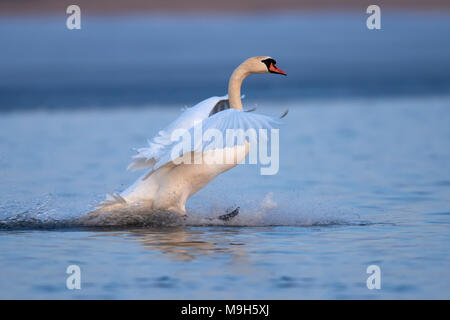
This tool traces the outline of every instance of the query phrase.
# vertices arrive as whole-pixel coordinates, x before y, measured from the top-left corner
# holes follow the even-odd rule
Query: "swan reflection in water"
[[[144,246],[147,250],[160,253],[178,261],[192,261],[199,257],[218,255],[222,255],[229,256],[235,262],[242,262],[246,255],[245,244],[233,241],[232,240],[239,231],[234,228],[227,230],[217,227],[202,227],[204,231],[189,227],[181,226],[177,227],[132,229],[125,231],[98,234],[96,237],[110,237],[135,240]],[[208,236],[208,241],[203,240]]]

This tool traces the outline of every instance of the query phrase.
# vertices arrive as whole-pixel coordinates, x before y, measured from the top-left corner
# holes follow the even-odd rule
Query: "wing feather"
[[[277,128],[280,123],[276,120],[268,116],[246,112],[242,110],[228,109],[217,113],[205,119],[201,123],[201,127],[203,135],[208,130],[212,129],[221,134],[224,143],[217,144],[215,141],[199,139],[194,139],[194,127],[187,131],[191,140],[188,144],[189,148],[180,150],[175,154],[174,148],[179,146],[181,139],[171,142],[173,143],[164,147],[164,154],[154,166],[154,170],[162,166],[166,163],[172,161],[186,153],[195,152],[202,152],[224,147],[232,147],[244,144],[247,139],[246,135],[243,139],[226,139],[227,129],[236,130],[242,129],[245,134],[250,129],[256,130],[256,134],[259,135],[258,129],[269,129]]]
[[[151,140],[148,141],[148,146],[146,147],[137,149],[137,154],[132,157],[132,161],[127,168],[129,170],[136,170],[148,167],[154,168],[155,164],[161,160],[165,155],[167,151],[167,147],[173,143],[171,140],[172,133],[177,129],[183,129],[188,130],[193,127],[195,123],[208,117],[215,106],[221,101],[227,100],[229,96],[224,96],[220,97],[212,97],[201,102],[190,108],[186,108],[178,118],[163,130],[160,130],[156,136]],[[227,103],[222,103],[219,107],[224,107]]]
[[[175,130],[180,129],[186,130],[192,139],[194,136],[194,125],[201,122],[203,134],[206,130],[213,129],[218,131],[222,136],[225,143],[223,146],[229,147],[242,144],[244,140],[240,140],[228,142],[226,138],[227,129],[241,129],[245,132],[249,129],[253,129],[257,130],[263,128],[270,129],[279,123],[272,118],[267,116],[243,111],[243,110],[230,109],[227,95],[222,97],[212,97],[201,102],[195,106],[190,108],[186,108],[182,114],[173,122],[167,127],[159,132],[152,140],[148,140],[148,146],[146,147],[137,149],[137,154],[132,157],[132,161],[128,167],[128,170],[136,170],[150,167],[155,170],[173,160],[173,149],[178,143],[178,141],[172,141],[172,136]],[[212,141],[203,141],[203,139],[195,139],[193,144],[191,140],[188,150],[180,150],[177,156],[182,156],[184,152],[198,152],[213,149],[218,146],[223,147]]]

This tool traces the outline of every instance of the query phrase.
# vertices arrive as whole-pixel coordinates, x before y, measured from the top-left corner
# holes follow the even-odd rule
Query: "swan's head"
[[[288,74],[287,73],[277,67],[275,59],[269,56],[255,56],[257,57],[252,57],[243,62],[243,64],[250,73],[268,73],[281,74],[286,76]]]

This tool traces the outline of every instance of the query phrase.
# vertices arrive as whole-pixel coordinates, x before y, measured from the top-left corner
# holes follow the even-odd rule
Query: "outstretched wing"
[[[217,113],[225,110],[230,108],[229,100],[227,99],[223,99],[225,100],[220,100],[212,109],[209,114],[209,118],[210,117]]]
[[[261,129],[269,130],[278,127],[279,122],[268,116],[246,112],[242,110],[232,109],[227,109],[202,120],[183,134],[183,130],[179,131],[176,136],[171,137],[172,143],[165,146],[163,152],[163,156],[154,164],[153,168],[156,169],[171,161],[190,152],[202,152],[210,150],[226,148],[242,145],[249,139],[251,135],[257,135],[260,140],[268,137],[266,136],[259,136]],[[182,148],[180,148],[180,143],[183,143]],[[186,139],[190,139],[187,143],[186,144]]]
[[[190,130],[196,122],[197,123],[223,110],[229,109],[228,96],[224,96],[220,97],[212,97],[201,102],[190,108],[186,108],[182,114],[173,122],[163,130],[159,131],[157,135],[153,139],[148,141],[148,146],[146,147],[137,149],[137,154],[133,156],[132,161],[128,167],[128,170],[135,170],[150,167],[154,167],[157,162],[164,156],[168,146],[172,145],[171,137],[173,132],[178,129]]]

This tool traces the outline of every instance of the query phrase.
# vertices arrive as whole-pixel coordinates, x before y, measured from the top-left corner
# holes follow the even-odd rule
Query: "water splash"
[[[188,215],[186,222],[187,225],[215,225],[238,226],[299,226],[340,225],[351,224],[358,216],[333,207],[324,202],[311,202],[311,200],[298,203],[288,199],[294,199],[288,196],[282,197],[280,195],[281,200],[276,200],[273,192],[269,192],[260,200],[250,199],[239,203],[240,210],[239,215],[229,221],[222,221],[217,217],[225,213],[225,209],[231,210],[236,207],[227,207],[228,200],[224,199],[212,206],[195,207],[193,213]]]
[[[356,214],[346,212],[323,202],[309,200],[298,203],[288,199],[295,199],[292,195],[278,196],[282,200],[276,200],[273,192],[269,192],[261,199],[240,199],[239,206],[239,215],[229,221],[222,221],[218,217],[228,211],[238,207],[224,197],[212,199],[209,204],[198,204],[188,209],[188,216],[182,217],[173,213],[161,211],[154,211],[137,206],[133,206],[107,213],[103,213],[96,211],[82,210],[82,213],[69,213],[67,208],[60,207],[52,195],[47,195],[35,201],[29,202],[26,206],[19,201],[4,202],[0,207],[0,229],[68,228],[73,227],[123,227],[127,226],[146,227],[199,226],[247,226],[251,227],[266,226],[323,226],[361,224]]]
[[[19,200],[5,201],[0,204],[0,229],[16,229],[32,227],[59,225],[57,226],[64,224],[64,219],[61,219],[56,213],[56,208],[52,207],[52,203],[53,199],[51,194],[27,203],[27,205]]]

